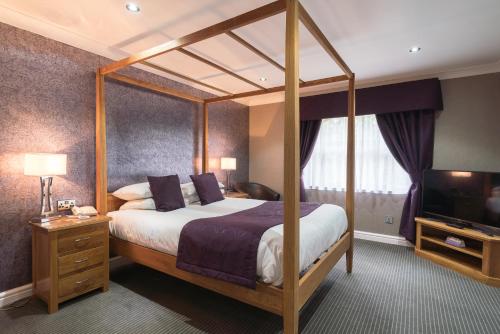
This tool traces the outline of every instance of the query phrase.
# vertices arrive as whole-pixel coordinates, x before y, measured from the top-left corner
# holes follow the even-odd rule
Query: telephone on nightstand
[[[94,216],[98,214],[97,210],[93,207],[92,206],[88,206],[80,207],[75,206],[71,209],[74,216]]]

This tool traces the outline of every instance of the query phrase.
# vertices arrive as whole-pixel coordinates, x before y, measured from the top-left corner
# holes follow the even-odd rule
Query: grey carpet
[[[488,287],[423,259],[415,257],[411,249],[365,241],[356,241],[354,274],[345,274],[345,264],[343,260],[336,266],[301,313],[301,331],[305,333],[500,333],[500,289]],[[279,333],[281,329],[281,318],[224,297],[135,264],[126,264],[112,270],[110,291],[106,293],[91,293],[63,304],[59,312],[48,316],[43,302],[33,300],[23,308],[0,313],[0,333],[182,333]]]

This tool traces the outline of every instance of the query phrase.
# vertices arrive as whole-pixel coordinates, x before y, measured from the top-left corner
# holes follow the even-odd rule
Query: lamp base
[[[228,169],[226,172],[226,182],[225,189],[227,193],[232,192],[234,190],[231,185],[230,181],[230,177],[231,173]]]

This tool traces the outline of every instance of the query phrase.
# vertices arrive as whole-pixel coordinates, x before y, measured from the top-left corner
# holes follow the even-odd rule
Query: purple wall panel
[[[68,154],[68,175],[54,179],[53,199],[74,198],[80,205],[95,203],[95,69],[109,60],[76,48],[0,23],[0,231],[0,292],[31,282],[31,233],[27,222],[29,217],[37,213],[39,202],[39,184],[37,178],[23,175],[23,155],[27,152],[58,152]],[[108,126],[109,190],[137,181],[146,181],[146,176],[178,173],[182,180],[187,180],[189,174],[197,171],[195,164],[201,165],[201,108],[191,103],[112,82],[106,82],[107,122]],[[209,128],[210,132],[209,153],[215,160],[221,156],[232,156],[238,158],[238,168],[232,180],[248,181],[248,107],[229,102],[211,106]],[[135,69],[127,69],[124,73],[204,97],[209,95],[189,86]],[[224,173],[215,169],[216,173],[221,180]]]

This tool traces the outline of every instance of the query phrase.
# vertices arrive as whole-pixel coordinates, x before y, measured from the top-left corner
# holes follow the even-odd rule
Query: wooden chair
[[[258,183],[252,182],[241,182],[243,183],[238,183],[234,185],[235,190],[239,192],[247,193],[251,199],[257,199],[269,201],[280,201],[280,194],[268,187],[264,185]]]

